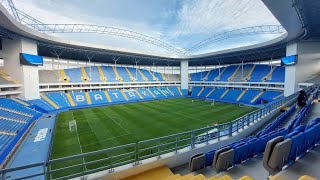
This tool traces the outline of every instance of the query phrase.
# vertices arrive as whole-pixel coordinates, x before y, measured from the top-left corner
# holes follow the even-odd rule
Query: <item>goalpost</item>
[[[77,125],[76,120],[72,120],[70,121],[69,122],[69,128],[70,132],[77,131]]]
[[[215,104],[215,100],[212,100],[211,105],[212,106],[216,105]]]

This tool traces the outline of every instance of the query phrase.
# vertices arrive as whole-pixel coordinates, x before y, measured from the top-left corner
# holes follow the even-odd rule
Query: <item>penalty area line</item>
[[[108,113],[102,112],[108,117],[116,124],[125,131],[127,135],[132,134],[125,129],[125,128],[121,126],[121,124],[116,122],[112,117],[107,114]],[[121,118],[120,119],[123,121]]]

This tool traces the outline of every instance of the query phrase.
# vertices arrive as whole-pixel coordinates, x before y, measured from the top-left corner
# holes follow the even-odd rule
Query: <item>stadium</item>
[[[0,0],[0,178],[5,180],[22,179],[50,179],[171,180],[259,180],[263,179],[282,180],[320,180],[320,107],[319,103],[320,57],[320,2],[315,0],[202,0],[126,1],[122,0],[96,1],[60,1]]]

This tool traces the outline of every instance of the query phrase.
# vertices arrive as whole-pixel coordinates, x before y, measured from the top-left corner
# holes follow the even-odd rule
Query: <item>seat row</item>
[[[285,76],[285,68],[280,66],[274,66],[272,67],[268,65],[259,65],[247,64],[242,67],[241,65],[232,65],[218,69],[213,69],[208,71],[204,71],[190,74],[191,81],[209,81],[242,82],[284,82]]]
[[[301,126],[295,127],[293,125],[294,129],[292,133],[289,128],[279,128],[279,125],[289,116],[293,113],[296,107],[294,104],[293,106],[279,116],[272,122],[262,130],[255,135],[238,141],[222,147],[218,149],[214,149],[206,153],[202,153],[194,155],[190,160],[189,167],[191,171],[199,170],[207,166],[212,166],[215,171],[219,173],[237,165],[240,164],[248,159],[256,156],[267,150],[268,142],[280,136],[288,138],[294,137],[295,142],[290,153],[291,153],[288,159],[292,162],[297,158],[297,155],[305,153],[307,149],[314,147],[319,141],[320,137],[320,133],[315,131],[319,126],[320,118],[314,121],[307,126]],[[306,92],[308,93],[312,100],[316,96],[319,88],[318,87]],[[274,168],[273,164],[282,162],[279,154],[271,162],[271,166]],[[299,117],[299,114],[303,114],[303,117],[307,111],[306,107],[299,110],[296,117]],[[307,131],[309,134],[303,136],[304,129],[311,129]],[[305,143],[302,147],[298,145],[302,144]],[[313,138],[309,138],[309,136],[314,136]],[[293,124],[297,123],[292,120]],[[279,150],[275,152],[283,152]],[[282,138],[283,141],[286,138]]]
[[[307,125],[308,126],[302,125],[294,128],[292,132],[284,136],[280,136],[275,138],[268,142],[264,154],[263,161],[263,165],[266,170],[271,174],[275,174],[282,170],[285,167],[292,165],[296,161],[304,156],[308,152],[320,143],[320,118],[317,118]]]
[[[282,97],[283,97],[283,93],[280,91],[269,91],[271,90],[263,91],[251,89],[247,90],[223,88],[198,87],[192,87],[192,91],[191,96],[195,98],[210,99],[214,100],[227,102],[231,103],[252,104],[254,105],[264,103],[269,103],[273,101]]]
[[[72,83],[95,82],[145,82],[166,81],[167,77],[163,74],[156,72],[144,69],[134,68],[130,67],[108,66],[92,66],[88,67],[75,68],[67,69],[61,69],[59,75],[49,76],[53,78],[60,76],[60,81]],[[40,72],[40,76],[44,76],[49,73],[50,74],[55,72]],[[53,82],[59,81],[57,80],[50,80]]]
[[[112,89],[105,91],[76,92],[65,93],[63,92],[46,93],[41,95],[41,99],[32,100],[31,102],[41,108],[48,112],[57,110],[62,109],[74,108],[96,106],[101,105],[118,104],[120,103],[135,102],[156,99],[160,99],[177,97],[181,97],[184,95],[179,87],[161,87],[155,88],[149,88],[127,89]]]

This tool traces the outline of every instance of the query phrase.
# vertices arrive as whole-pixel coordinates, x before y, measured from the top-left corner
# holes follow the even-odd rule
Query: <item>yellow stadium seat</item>
[[[207,180],[207,179],[204,175],[200,174],[198,175],[197,175],[191,178],[190,180]]]
[[[240,180],[255,180],[251,177],[247,176],[244,176],[239,179]]]
[[[317,180],[317,179],[310,176],[304,175],[305,176],[301,176],[298,180]]]
[[[231,176],[225,175],[223,176],[218,178],[217,180],[233,180],[233,178],[229,177]]]
[[[270,180],[287,180],[287,179],[280,176],[274,176],[269,179]]]

